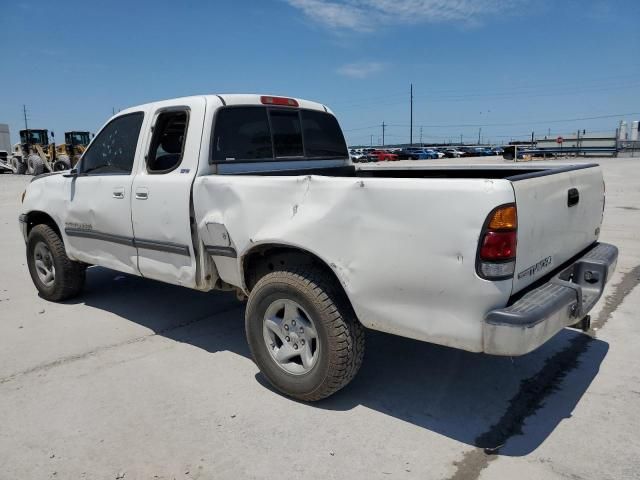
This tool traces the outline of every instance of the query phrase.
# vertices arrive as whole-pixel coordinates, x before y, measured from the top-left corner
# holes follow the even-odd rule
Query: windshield
[[[24,143],[46,145],[48,144],[48,136],[46,130],[26,130],[26,131],[20,131],[21,143]],[[28,139],[26,138],[28,133]]]
[[[73,145],[88,145],[89,143],[89,133],[87,132],[73,132],[70,136],[70,141],[67,142]]]

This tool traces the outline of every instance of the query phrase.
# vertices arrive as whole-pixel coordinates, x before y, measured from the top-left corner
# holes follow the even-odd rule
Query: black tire
[[[29,234],[27,242],[27,264],[33,282],[42,297],[47,300],[57,302],[72,298],[80,293],[84,287],[86,268],[85,264],[73,261],[68,258],[63,242],[57,233],[49,225],[41,224],[33,227]],[[36,271],[34,250],[39,243],[44,243],[51,252],[55,269],[55,278],[52,285],[48,286],[43,283]]]
[[[365,333],[364,329],[357,319],[343,291],[336,285],[333,277],[319,269],[309,266],[304,266],[287,270],[271,272],[260,279],[250,293],[246,311],[245,324],[247,339],[255,362],[263,374],[276,389],[289,396],[302,401],[315,401],[328,397],[348,384],[356,374],[362,364],[364,353]],[[318,336],[318,359],[309,371],[301,375],[295,375],[287,372],[278,365],[270,352],[264,339],[263,330],[264,317],[267,309],[273,302],[282,299],[295,301],[312,317]]]
[[[63,171],[71,169],[71,162],[68,156],[64,155],[62,155],[57,157],[57,158],[53,164],[53,170],[56,171]]]
[[[36,176],[42,174],[44,171],[44,162],[42,158],[38,155],[34,154],[30,154],[27,158],[27,172],[31,175]]]
[[[26,173],[27,167],[26,163],[21,160],[21,159],[17,157],[13,157],[11,161],[14,171],[15,175],[16,174],[24,175]]]

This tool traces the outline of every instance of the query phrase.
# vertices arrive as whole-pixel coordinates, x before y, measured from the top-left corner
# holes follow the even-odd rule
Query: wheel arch
[[[289,266],[312,265],[323,270],[334,279],[336,285],[344,295],[345,299],[353,309],[351,301],[342,281],[334,268],[318,255],[300,247],[277,243],[267,243],[256,245],[242,255],[240,262],[241,266],[242,283],[247,292],[251,291],[261,277],[279,268]]]
[[[26,231],[27,237],[32,228],[38,225],[43,224],[47,225],[53,229],[57,233],[61,240],[63,238],[59,227],[55,221],[50,215],[45,212],[37,210],[33,210],[26,214],[25,213],[26,227]]]

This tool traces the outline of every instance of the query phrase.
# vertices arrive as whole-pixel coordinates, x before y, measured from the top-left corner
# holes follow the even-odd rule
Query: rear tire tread
[[[256,292],[267,283],[281,283],[306,290],[309,295],[310,299],[329,320],[327,327],[328,336],[336,342],[333,348],[329,347],[329,365],[325,378],[317,388],[307,394],[296,394],[286,393],[298,399],[305,401],[315,401],[328,397],[348,384],[358,371],[364,359],[365,332],[364,328],[357,319],[350,304],[343,291],[336,286],[335,280],[330,274],[312,266],[301,266],[272,272],[259,279],[252,292]],[[253,297],[250,296],[247,309],[247,317],[254,307]]]

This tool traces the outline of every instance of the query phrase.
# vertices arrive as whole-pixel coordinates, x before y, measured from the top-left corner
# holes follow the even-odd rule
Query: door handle
[[[574,188],[572,188],[568,190],[568,195],[567,206],[570,207],[574,206],[578,204],[580,198],[578,189]]]
[[[148,190],[145,188],[139,188],[141,189],[137,189],[135,193],[135,198],[139,200],[144,200],[148,199]]]
[[[124,190],[123,188],[115,188],[113,192],[113,198],[119,199],[123,199],[125,195]]]

